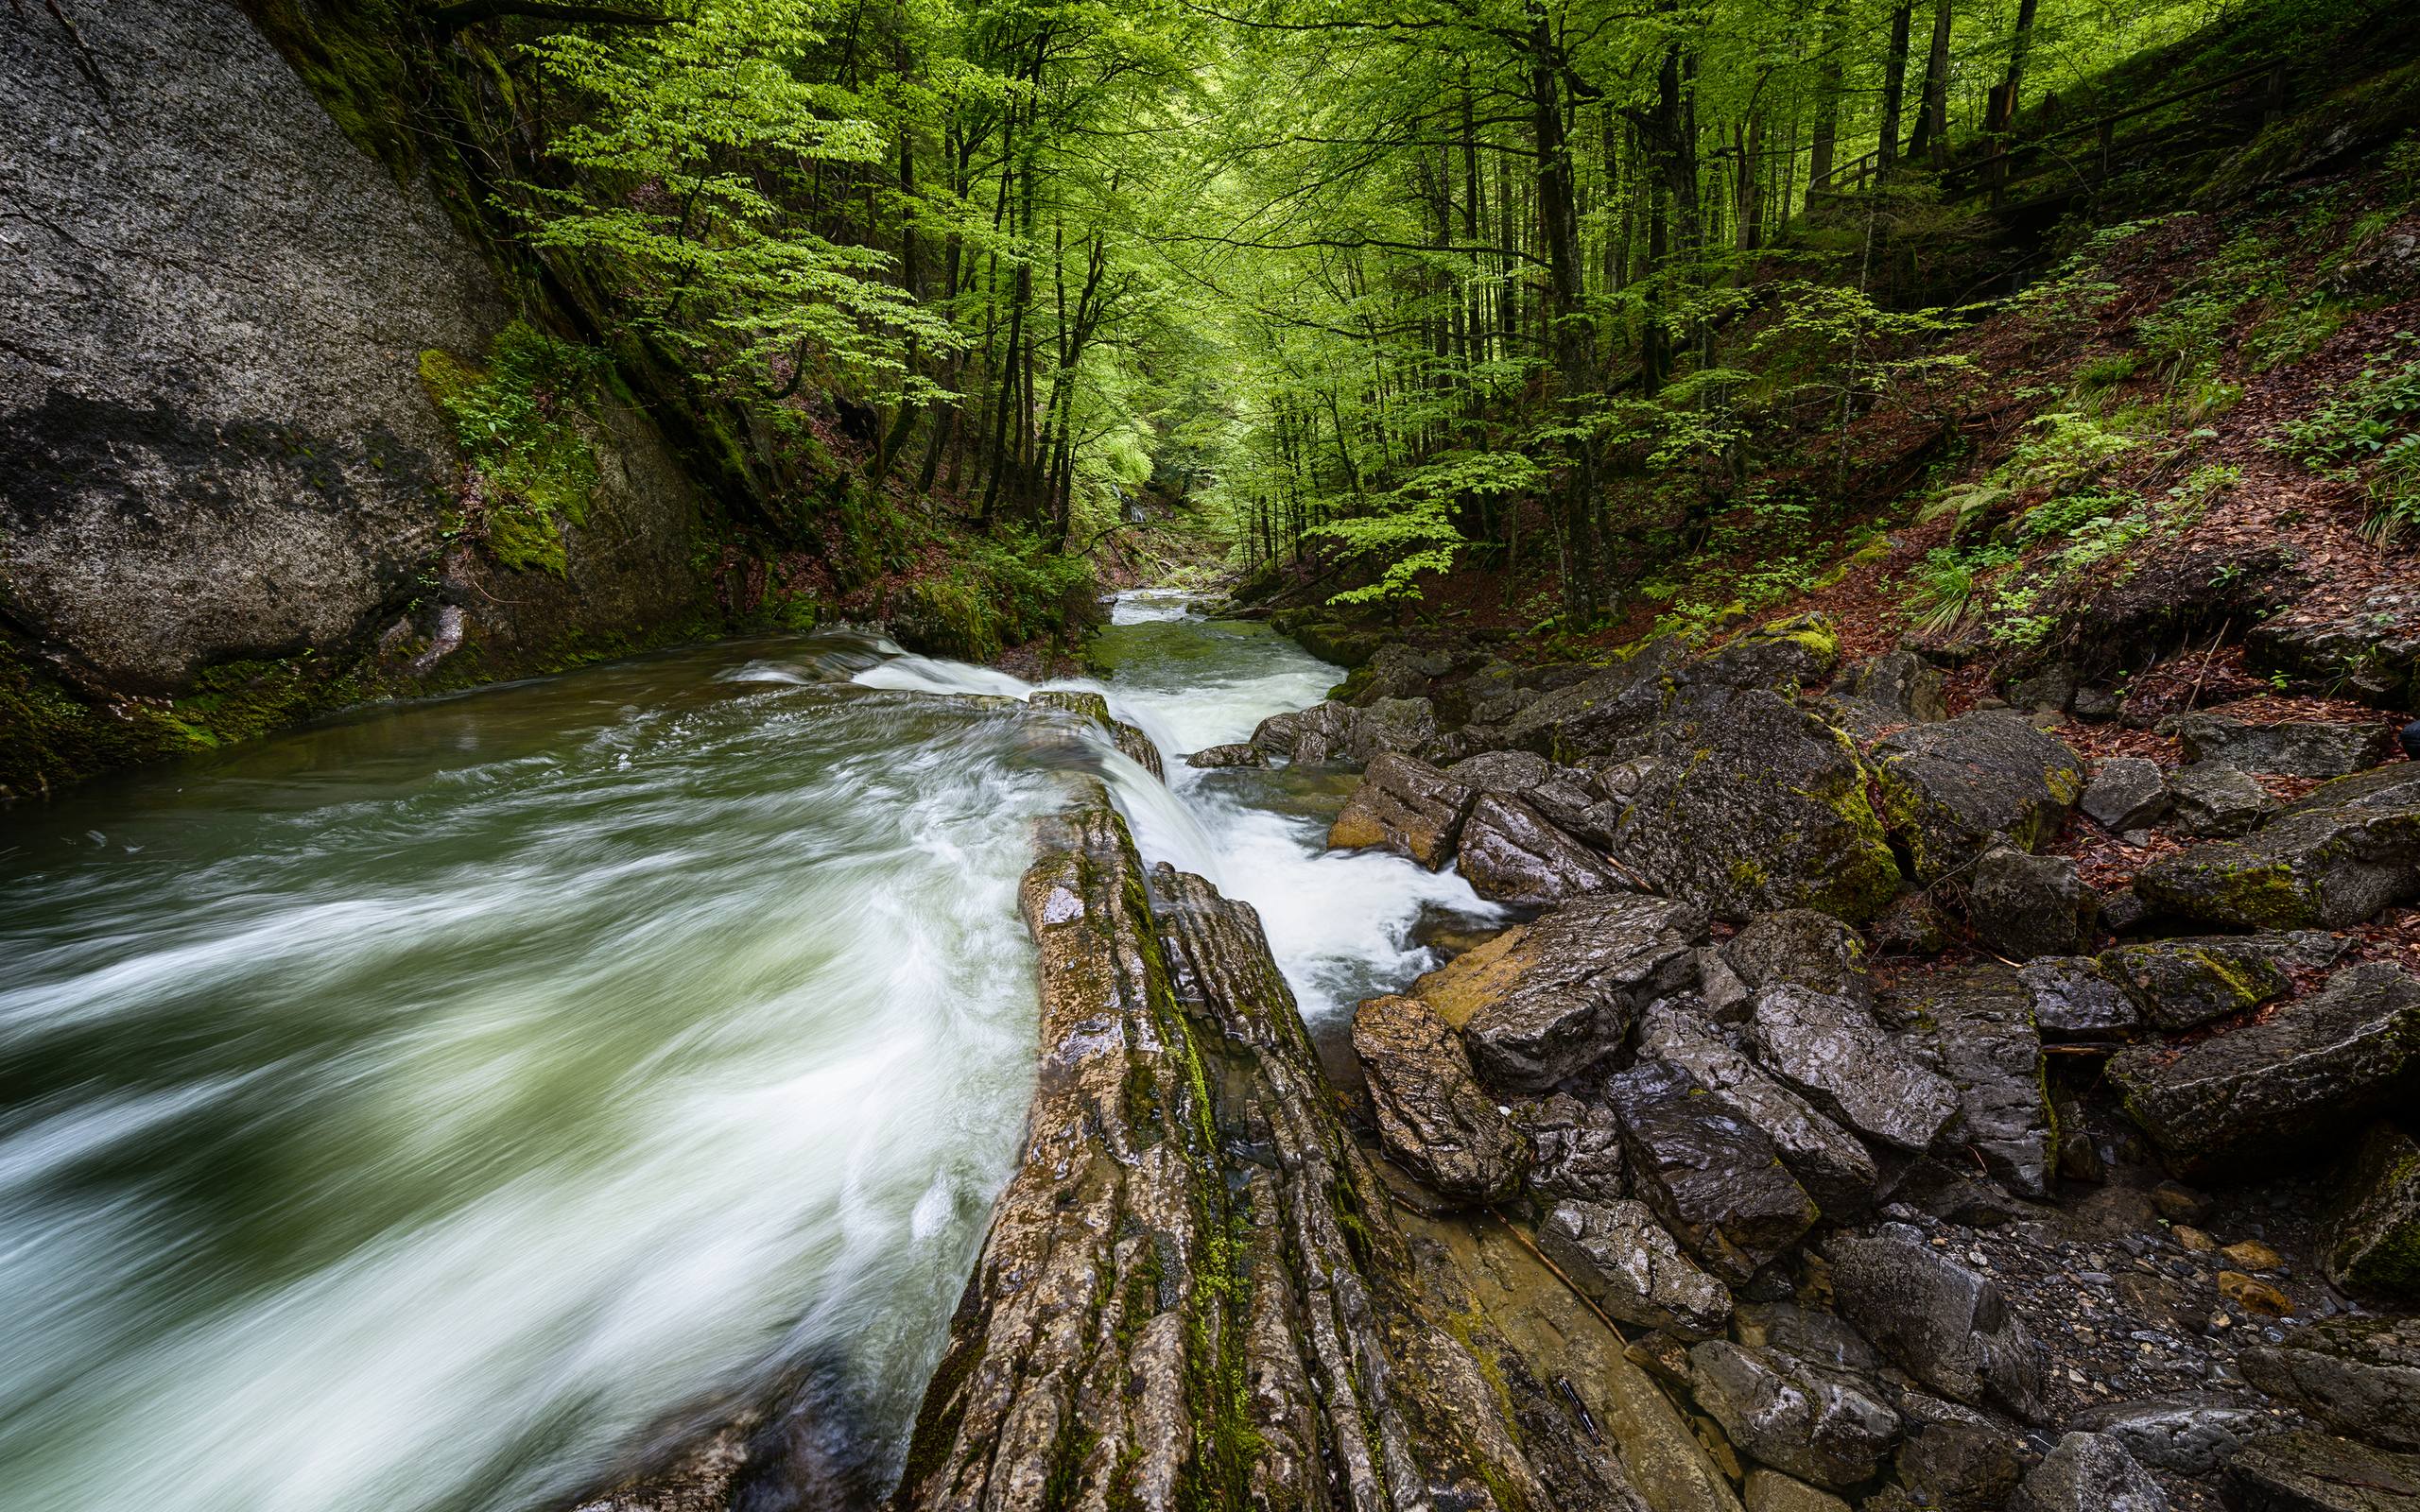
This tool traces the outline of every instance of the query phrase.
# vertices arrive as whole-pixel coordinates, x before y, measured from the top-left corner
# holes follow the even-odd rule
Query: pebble
[[[2220,1253],[2241,1269],[2248,1271],[2275,1270],[2283,1264],[2283,1257],[2272,1247],[2257,1241],[2248,1240],[2222,1247]]]
[[[2214,1252],[2218,1247],[2215,1240],[2199,1228],[2181,1224],[2174,1227],[2171,1233],[2181,1246],[2188,1251],[2197,1252]]]
[[[2221,1270],[2217,1279],[2217,1285],[2221,1295],[2251,1313],[2272,1317],[2282,1317],[2292,1314],[2292,1301],[2274,1287],[2240,1271]]]

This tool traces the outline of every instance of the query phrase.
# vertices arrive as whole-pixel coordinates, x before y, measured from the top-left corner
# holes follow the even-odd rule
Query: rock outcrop
[[[2363,921],[2391,904],[2420,895],[2420,765],[2405,762],[2325,782],[2242,840],[2211,842],[2157,860],[2138,876],[2134,887],[2152,909],[2185,920],[2231,929],[2341,928]]]
[[[1326,844],[1335,849],[1379,848],[1406,856],[1435,871],[1450,859],[1477,795],[1474,790],[1416,758],[1387,752],[1370,763],[1360,782],[1329,830]]]

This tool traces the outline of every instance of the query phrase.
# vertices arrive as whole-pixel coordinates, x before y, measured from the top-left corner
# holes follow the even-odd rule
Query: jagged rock
[[[1367,705],[1349,725],[1343,753],[1351,760],[1369,762],[1383,752],[1415,752],[1423,749],[1438,739],[1439,728],[1431,702],[1426,698],[1380,698]]]
[[[1703,915],[1684,904],[1632,895],[1604,895],[1567,902],[1462,954],[1414,983],[1413,992],[1463,1032],[1475,1066],[1485,1084],[1505,1090],[1544,1090],[1585,1068],[1624,1043],[1645,1004],[1686,986],[1705,927]]]
[[[1386,752],[1371,761],[1361,781],[1329,830],[1326,842],[1330,849],[1379,848],[1408,857],[1435,871],[1450,858],[1477,794],[1416,757]]]
[[[2172,1162],[2189,1172],[2220,1163],[2258,1162],[2336,1137],[2411,1094],[2420,1069],[2420,984],[2390,963],[2371,963],[2340,971],[2319,995],[2280,1006],[2271,1019],[2181,1047],[2137,1044],[2113,1057],[2105,1074],[2121,1094],[2125,1110]]]
[[[1532,751],[1563,764],[1595,767],[1647,754],[1652,743],[1651,733],[1665,704],[1667,675],[1685,657],[1685,648],[1676,637],[1667,637],[1651,643],[1626,659],[1595,671],[1583,680],[1547,693],[1527,702],[1502,722],[1498,736],[1505,747]]]
[[[2029,1474],[2008,1504],[2009,1512],[2166,1512],[2169,1503],[2158,1484],[2115,1437],[2103,1435],[2068,1432]]]
[[[1966,1161],[1963,1168],[1939,1157],[1923,1156],[1905,1162],[1889,1184],[1886,1194],[1889,1202],[1949,1222],[1975,1228],[1997,1227],[2014,1216],[2012,1198],[1992,1182],[1969,1174],[1975,1167],[1961,1150],[1956,1158]]]
[[[1521,750],[1490,750],[1466,758],[1446,768],[1445,777],[1475,790],[1501,793],[1518,797],[1547,781],[1555,768],[1547,759],[1532,752]]]
[[[1388,1154],[1443,1194],[1484,1204],[1503,1200],[1517,1192],[1531,1154],[1526,1141],[1476,1081],[1461,1040],[1424,1002],[1403,996],[1383,996],[1361,1003],[1353,1022],[1353,1045],[1366,1074],[1381,1143]]]
[[[1853,922],[1871,918],[1898,894],[1899,872],[1865,793],[1863,766],[1849,737],[1771,691],[1700,684],[1679,689],[1655,734],[1653,768],[1640,784],[1615,834],[1614,856],[1657,890],[1692,902],[1723,919],[1738,920],[1777,909],[1811,906]]]
[[[2114,936],[2123,935],[2133,930],[2149,918],[2149,909],[2128,885],[2101,890],[2099,920],[2104,931]]]
[[[1628,801],[1602,797],[1600,788],[1584,774],[1568,768],[1555,768],[1552,775],[1525,794],[1523,800],[1552,826],[1599,850],[1611,849]]]
[[[1921,1504],[1949,1512],[2000,1512],[2023,1474],[2023,1442],[1971,1408],[1911,1391],[1902,1399],[1901,1409],[1907,1424],[1906,1435],[1893,1459],[1897,1482],[1919,1498]]]
[[[1942,1148],[1974,1150],[1992,1176],[2018,1194],[2038,1199],[2047,1195],[2057,1155],[2056,1118],[2048,1099],[2040,1038],[2032,1017],[2031,995],[2013,972],[1994,965],[1925,976],[1893,995],[1892,1005],[1928,1029],[1938,1048],[1941,1066],[1957,1091],[1957,1112],[1938,1135]]]
[[[1708,1091],[1674,1066],[1644,1063],[1606,1080],[1605,1098],[1622,1127],[1625,1154],[1634,1193],[1652,1209],[1667,1229],[1727,1283],[1739,1284],[1801,1239],[1820,1215],[1814,1203],[1780,1161],[1773,1142],[1725,1097]]]
[[[2014,715],[2004,712],[1983,712],[1935,724],[1918,725],[1885,737],[1875,748],[1875,781],[1884,820],[1893,838],[1904,848],[1918,881],[1928,885],[1952,874],[2001,838],[2028,851],[2038,851],[2058,834],[2083,792],[2082,761],[2070,747]]]
[[[2069,1425],[2075,1431],[2103,1434],[2118,1440],[2140,1464],[2190,1476],[2207,1475],[2219,1469],[2241,1446],[2274,1426],[2266,1413],[2212,1398],[2184,1397],[2112,1404],[2089,1410]]]
[[[1448,651],[1421,652],[1398,641],[1381,644],[1347,681],[1352,690],[1347,701],[1364,705],[1382,698],[1412,698],[1426,696],[1431,680],[1450,673],[1456,658]]]
[[[1743,1494],[1746,1512],[1851,1512],[1846,1501],[1776,1470],[1758,1467],[1748,1471]]]
[[[1897,1365],[1929,1387],[1969,1406],[1995,1405],[2027,1422],[2043,1421],[2045,1351],[2010,1309],[1997,1284],[1933,1249],[1910,1228],[1889,1224],[1874,1232],[1838,1234],[1826,1246],[1836,1297],[1843,1315]]]
[[[2339,1316],[2291,1332],[2280,1346],[2256,1345],[2243,1351],[2238,1364],[2246,1381],[2269,1395],[2293,1403],[2328,1429],[2369,1443],[2398,1450],[2420,1450],[2420,1319]]]
[[[2141,1025],[2141,1017],[2132,999],[2097,959],[2076,956],[2048,956],[2026,963],[2016,974],[2031,997],[2036,1027],[2046,1040],[2070,1040],[2123,1038]]]
[[[1865,964],[1865,948],[1856,932],[1834,917],[1812,909],[1789,909],[1758,917],[1720,948],[1723,958],[1750,988],[1790,984],[1869,1005],[1873,1001],[1873,991]]]
[[[1592,1108],[1565,1093],[1552,1093],[1542,1099],[1512,1104],[1513,1124],[1529,1138],[1534,1153],[1528,1178],[1530,1189],[1547,1198],[1568,1198],[1600,1205],[1627,1199],[1630,1190],[1618,1123],[1609,1110]]]
[[[1606,891],[1621,886],[1621,878],[1604,861],[1539,816],[1535,811],[1520,800],[1488,793],[1478,796],[1460,833],[1458,869],[1482,898],[1525,906],[1543,906],[1587,894]]]
[[[2420,765],[2399,763],[2323,784],[2244,840],[2207,843],[2154,862],[2136,879],[2135,889],[2153,909],[2170,916],[2232,928],[2341,928],[2365,920],[2385,907],[2420,894]]]
[[[1769,1349],[1752,1349],[1726,1340],[1706,1340],[1689,1349],[1691,1376],[1698,1403],[1718,1421],[1732,1443],[1753,1459],[1821,1486],[1838,1488],[1870,1480],[1900,1435],[1899,1416],[1852,1377],[1819,1369]]]
[[[2080,806],[2088,816],[2113,833],[2146,827],[2166,814],[2171,801],[2167,781],[2158,764],[2143,757],[2118,757],[2100,763],[2083,795]]]
[[[2077,719],[2088,722],[2104,722],[2118,718],[2121,711],[2123,700],[2115,690],[2104,686],[2087,685],[2079,688],[2069,704],[2069,711]]]
[[[2392,578],[2350,600],[2319,594],[2251,627],[2245,637],[2248,667],[2261,676],[2280,670],[2328,685],[2344,679],[2344,695],[2389,707],[2410,704],[2414,670],[2420,668],[2420,635],[2409,627],[2420,607],[2420,593],[2405,579]]]
[[[2098,895],[2082,883],[2073,861],[2064,857],[2037,856],[2002,845],[1984,854],[1974,866],[1968,881],[1968,915],[1979,940],[1997,954],[2021,962],[2039,956],[2073,954],[2089,934],[2098,912]]]
[[[2098,957],[2101,966],[2136,1004],[2145,1022],[2164,1030],[2181,1030],[2245,1010],[2290,993],[2292,985],[2277,963],[2276,952],[2260,941],[2212,936],[2158,940],[2114,948]]]
[[[2324,779],[2343,776],[2377,765],[2394,753],[2395,727],[2386,722],[2292,721],[2256,726],[2205,712],[2187,712],[2161,722],[2162,731],[2175,734],[2189,763],[2219,762],[2241,770]]]
[[[2420,764],[2420,718],[2402,727],[2397,733],[2398,743],[2409,760]]]
[[[2093,1185],[2104,1184],[2108,1176],[2108,1160],[2101,1152],[2100,1143],[2087,1122],[2084,1106],[2069,1092],[2054,1091],[2052,1101],[2058,1143],[2057,1175],[2065,1180]]]
[[[1727,1286],[1688,1259],[1643,1203],[1625,1200],[1605,1204],[1573,1201],[1557,1202],[1538,1229],[1537,1244],[1578,1287],[1616,1319],[1643,1327],[1663,1329],[1685,1339],[1701,1339],[1721,1332],[1729,1318],[1733,1302]]]
[[[1855,1131],[1904,1151],[1923,1151],[1958,1109],[1958,1091],[1945,1078],[1915,1062],[1863,1007],[1849,1000],[1785,985],[1759,989],[1747,1033],[1761,1065]]]
[[[2299,1430],[2265,1437],[2246,1447],[2228,1462],[2221,1478],[2221,1492],[2231,1512],[2420,1512],[2420,1454],[2395,1453],[2313,1431]]]
[[[2220,764],[2204,763],[2181,767],[2169,779],[2175,829],[2188,837],[2210,838],[2239,836],[2250,833],[2279,806],[2264,786],[2238,768]]]
[[[1682,675],[1692,680],[1775,690],[1794,694],[1800,687],[1824,681],[1839,662],[1838,630],[1826,615],[1806,614],[1770,623],[1739,633],[1718,649],[1685,666]]]
[[[2342,1173],[2318,1228],[2319,1262],[2329,1280],[2340,1288],[2420,1294],[2420,1143],[2395,1125],[2380,1121],[2369,1128]]]
[[[1677,1066],[1708,1090],[1726,1098],[1771,1138],[1785,1164],[1829,1218],[1838,1221],[1854,1215],[1871,1203],[1881,1175],[1865,1146],[1794,1093],[1754,1065],[1745,1056],[1698,1027],[1668,1002],[1651,1005],[1640,1021],[1637,1037],[1639,1057]]]
[[[1843,669],[1834,683],[1836,693],[1863,699],[1899,716],[1902,721],[1937,722],[1946,719],[1945,680],[1940,672],[1909,651],[1896,650]]]
[[[1754,990],[1730,965],[1721,947],[1702,947],[1698,956],[1698,999],[1709,1022],[1734,1023],[1744,1022],[1752,1009]]]
[[[1213,746],[1195,752],[1186,758],[1188,766],[1209,769],[1242,767],[1265,767],[1268,759],[1261,749],[1248,742]]]
[[[1038,690],[1029,696],[1031,704],[1059,709],[1096,725],[1111,736],[1114,747],[1164,782],[1166,776],[1163,759],[1155,744],[1140,728],[1114,716],[1102,694],[1070,690]]]
[[[1884,1367],[1881,1358],[1866,1339],[1833,1313],[1796,1302],[1750,1302],[1738,1303],[1735,1309],[1733,1334],[1737,1343],[1753,1348],[1768,1348],[1810,1364],[1860,1376],[1874,1376]]]
[[[1271,715],[1262,720],[1253,732],[1249,744],[1268,757],[1301,765],[1319,765],[1342,758],[1347,734],[1353,727],[1357,712],[1340,702],[1329,700],[1301,711]]]

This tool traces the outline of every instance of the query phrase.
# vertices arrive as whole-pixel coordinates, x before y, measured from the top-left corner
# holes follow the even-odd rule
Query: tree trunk
[[[1908,148],[1911,158],[1928,154],[1937,164],[1946,150],[1946,101],[1953,6],[1953,0],[1935,0],[1930,42],[1927,54],[1918,118]]]
[[[1878,140],[1876,164],[1877,180],[1891,175],[1898,157],[1898,137],[1909,56],[1912,5],[1901,5],[1893,12]]]
[[[1996,108],[1989,129],[1995,131],[2004,131],[2011,126],[2018,108],[2022,82],[2039,0],[2021,0],[2011,42],[2008,67],[1996,99]]]

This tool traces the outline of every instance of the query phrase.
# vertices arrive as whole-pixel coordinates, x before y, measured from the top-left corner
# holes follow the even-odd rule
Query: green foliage
[[[1030,532],[1011,527],[995,538],[972,538],[959,543],[960,551],[939,567],[905,583],[890,613],[900,636],[917,648],[973,661],[988,661],[1008,647],[1050,635],[1065,635],[1093,616],[1097,586],[1088,561],[1051,551]]]
[[[2351,312],[2349,306],[2322,295],[2315,294],[2273,313],[2255,326],[2243,338],[2242,349],[2248,369],[2256,373],[2298,363],[2321,347],[2344,324]]]
[[[452,421],[474,482],[465,502],[463,525],[477,533],[496,558],[516,571],[546,571],[561,576],[566,569],[564,527],[581,525],[599,477],[597,460],[578,419],[606,369],[604,353],[547,336],[516,319],[497,335],[484,369],[439,350],[424,351],[420,357],[421,377],[432,398]]]
[[[2019,559],[2016,550],[2003,543],[1962,550],[1945,546],[1932,549],[1911,575],[1912,594],[1909,605],[1917,632],[1927,636],[1945,637],[1958,631],[1982,606],[1978,602],[1983,587]]]
[[[2365,529],[2383,544],[2420,523],[2420,336],[2398,331],[2389,351],[2370,353],[2359,377],[2331,395],[2308,416],[2286,423],[2266,444],[2297,456],[2305,467],[2364,487],[2374,510]]]
[[[1465,540],[1448,514],[1458,501],[1485,497],[1517,497],[1537,488],[1543,472],[1531,457],[1516,452],[1452,451],[1438,455],[1409,471],[1395,489],[1371,498],[1374,512],[1331,522],[1314,529],[1384,564],[1374,583],[1335,594],[1330,602],[1344,603],[1419,599],[1418,575],[1447,570]]]

